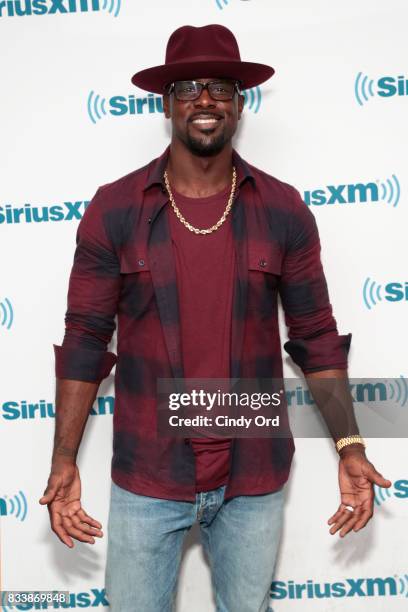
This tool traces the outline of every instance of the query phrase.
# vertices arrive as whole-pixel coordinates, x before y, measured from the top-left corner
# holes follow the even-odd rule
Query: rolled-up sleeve
[[[76,237],[76,248],[69,283],[67,309],[65,319],[65,335],[61,346],[54,345],[55,359],[55,369],[57,378],[65,378],[93,382],[99,382],[109,374],[117,359],[115,354],[106,350],[115,329],[115,317],[117,310],[120,287],[120,267],[118,257],[108,237],[104,223],[105,213],[104,189],[100,187],[88,206],[79,224]]]
[[[284,344],[284,349],[304,373],[330,369],[346,369],[352,334],[340,335],[333,314],[320,255],[321,247],[316,221],[312,213],[302,200],[298,192],[294,191],[293,206],[290,227],[285,255],[283,260],[280,287],[280,294],[288,332],[289,341]]]

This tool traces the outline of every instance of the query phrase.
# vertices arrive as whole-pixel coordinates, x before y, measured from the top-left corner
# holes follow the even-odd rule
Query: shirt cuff
[[[331,334],[326,334],[309,339],[296,339],[288,341],[284,344],[284,348],[291,357],[295,364],[299,366],[304,373],[330,369],[347,369],[347,358],[351,342],[352,334],[342,335],[335,335]]]
[[[61,378],[91,382],[99,382],[108,376],[117,360],[117,356],[112,352],[92,350],[79,347],[68,347],[53,345],[55,356],[55,373],[57,378]]]

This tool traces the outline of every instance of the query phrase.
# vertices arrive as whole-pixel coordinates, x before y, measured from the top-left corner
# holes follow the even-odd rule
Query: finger
[[[338,510],[335,514],[330,517],[327,522],[329,525],[332,524],[338,520],[342,514],[342,511],[340,510]]]
[[[72,519],[75,515],[79,516],[80,520],[85,523],[97,529],[101,529],[102,527],[101,523],[97,521],[91,517],[85,512],[81,506],[81,503],[78,499],[64,508],[61,513],[64,517],[68,517]]]
[[[91,526],[96,528],[97,529],[102,529],[102,524],[98,521],[89,516],[82,508],[77,513],[80,519],[84,522]]]
[[[349,515],[349,519],[345,522],[339,534],[340,537],[342,538],[353,529],[361,517],[362,511],[361,507],[357,507],[354,511],[348,511]]]
[[[333,525],[330,530],[330,534],[334,534],[345,525],[348,521],[352,520],[354,525],[355,520],[359,517],[360,514],[358,508],[353,512],[344,508],[343,509],[336,521]]]
[[[79,529],[75,526],[70,518],[66,517],[62,517],[64,527],[67,533],[72,537],[82,542],[93,544],[95,543],[94,537],[85,533]]]
[[[57,513],[53,513],[55,514],[51,514],[51,527],[54,532],[63,543],[66,544],[69,548],[73,548],[74,544],[72,540],[69,536],[62,523],[62,517]]]
[[[370,509],[365,510],[361,515],[358,522],[356,523],[354,527],[354,531],[357,531],[361,529],[366,526],[366,525],[372,517],[373,516],[373,512],[372,508],[368,508]]]
[[[337,511],[336,511],[334,515],[331,516],[328,520],[328,524],[331,524],[335,522],[344,515],[344,512],[345,508],[344,504],[340,504]]]
[[[84,533],[97,537],[102,537],[103,535],[102,531],[91,526],[84,522],[82,522],[78,515],[76,515],[71,519],[74,526],[75,527]]]

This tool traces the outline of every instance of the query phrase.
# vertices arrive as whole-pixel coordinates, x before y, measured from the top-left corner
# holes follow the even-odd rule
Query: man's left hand
[[[339,463],[339,485],[341,497],[341,503],[335,514],[327,522],[331,525],[330,534],[334,534],[341,528],[339,536],[343,537],[352,530],[356,532],[365,526],[373,515],[374,495],[373,484],[386,488],[391,486],[391,481],[384,478],[375,468],[365,455],[364,449],[359,450],[346,448],[341,455]]]

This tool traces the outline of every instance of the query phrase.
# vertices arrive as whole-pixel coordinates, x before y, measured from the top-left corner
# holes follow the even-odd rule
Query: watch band
[[[353,435],[348,437],[340,438],[336,443],[336,448],[337,452],[341,452],[339,451],[346,446],[353,444],[357,444],[355,443],[361,444],[365,447],[367,446],[366,445],[363,439],[360,435]]]

